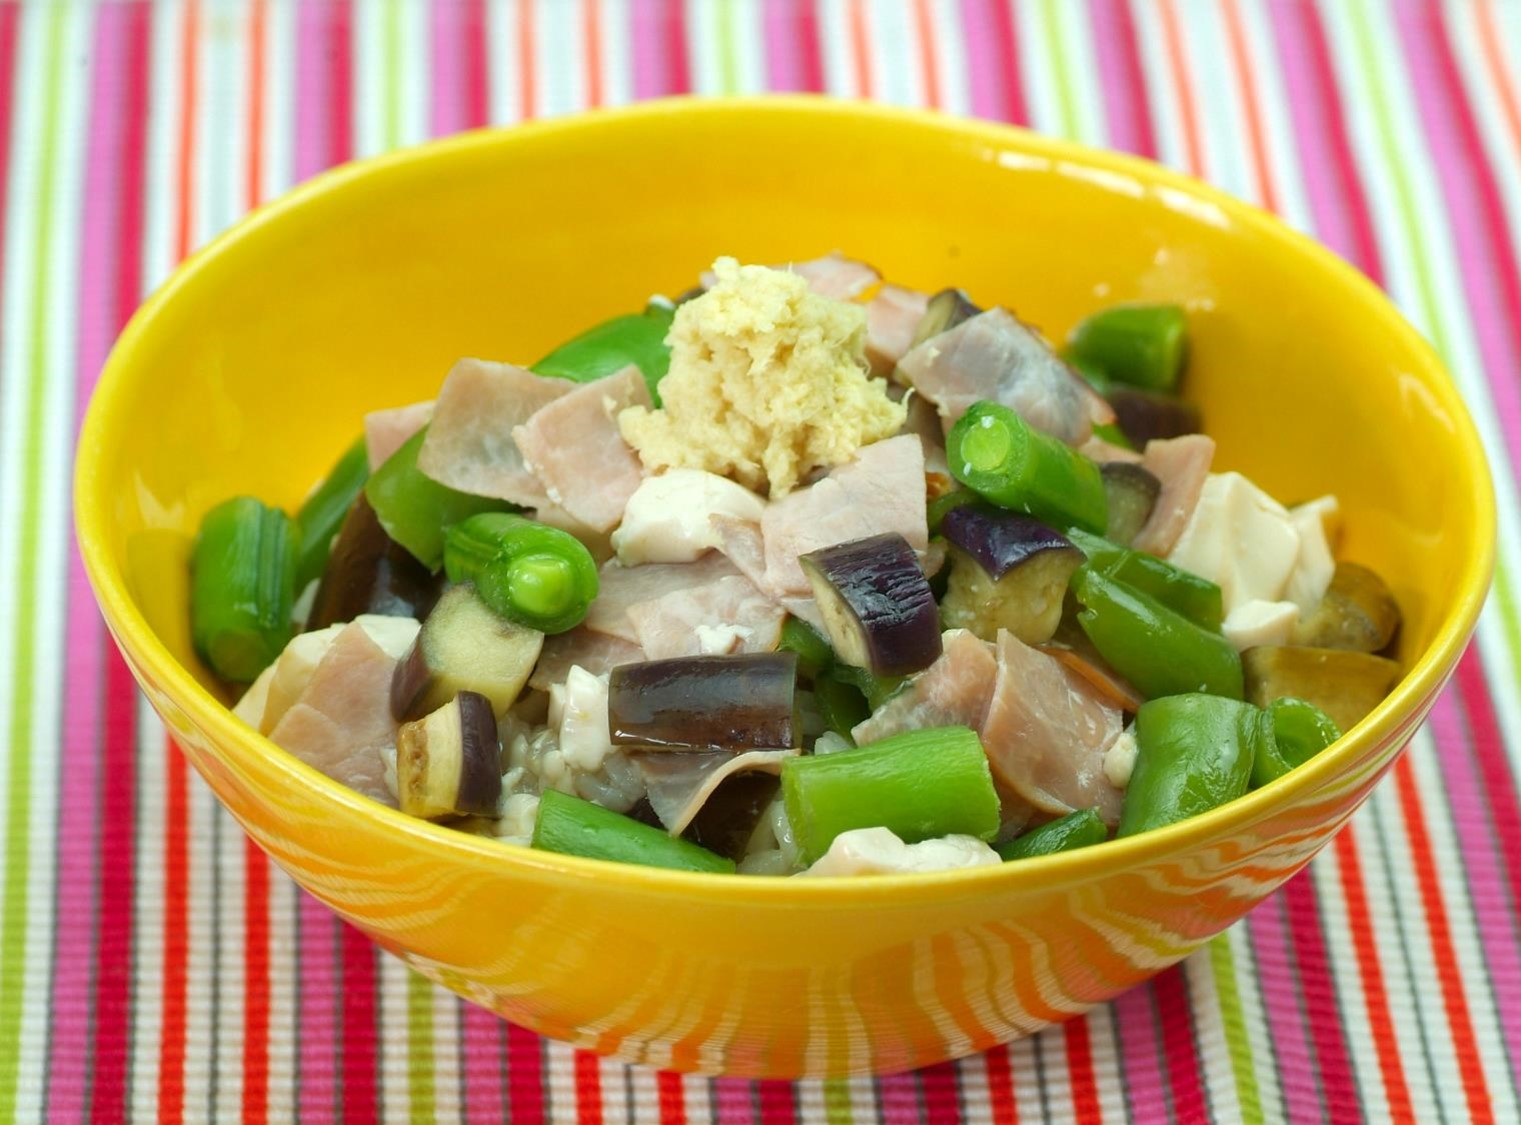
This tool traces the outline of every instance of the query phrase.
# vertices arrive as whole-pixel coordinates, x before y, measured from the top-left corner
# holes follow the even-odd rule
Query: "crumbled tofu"
[[[572,666],[564,684],[553,685],[550,692],[549,725],[557,731],[558,751],[565,764],[580,772],[595,772],[601,768],[606,757],[613,752],[610,734],[608,711],[609,676],[596,676],[578,666]]]
[[[1302,613],[1310,613],[1324,597],[1334,573],[1335,565],[1329,540],[1339,516],[1339,506],[1335,496],[1326,496],[1291,509],[1290,515],[1300,538],[1300,552],[1285,591],[1285,598],[1295,604]]]
[[[695,467],[729,477],[775,498],[786,495],[813,469],[843,464],[863,446],[896,434],[904,424],[907,409],[887,396],[885,383],[868,376],[864,352],[866,326],[864,309],[812,293],[804,279],[794,274],[721,258],[715,263],[716,285],[678,308],[668,340],[672,350],[670,370],[660,385],[663,408],[630,407],[619,414],[620,431],[648,468]]]
[[[1203,486],[1198,504],[1169,556],[1170,562],[1220,585],[1226,615],[1250,601],[1280,601],[1300,553],[1300,537],[1289,511],[1239,472],[1211,474]]]
[[[1262,645],[1281,645],[1289,643],[1301,611],[1293,601],[1252,600],[1239,605],[1226,616],[1222,624],[1222,635],[1239,651]]]
[[[618,529],[612,534],[611,543],[620,561],[626,566],[654,563],[692,562],[707,551],[721,546],[723,538],[715,517],[725,517],[758,524],[764,512],[764,502],[758,495],[729,479],[699,469],[677,468],[645,479],[630,498]]]
[[[827,852],[801,875],[806,876],[855,876],[881,874],[929,872],[998,864],[1003,861],[994,850],[981,840],[968,835],[952,835],[908,845],[886,827],[849,830],[836,837]]]
[[[495,837],[505,842],[527,846],[531,843],[536,821],[540,798],[536,795],[524,793],[513,793],[503,797],[498,808],[498,817],[495,827]]]
[[[1126,789],[1132,775],[1138,748],[1133,731],[1127,730],[1119,735],[1105,752],[1103,767],[1106,778],[1116,789]]]

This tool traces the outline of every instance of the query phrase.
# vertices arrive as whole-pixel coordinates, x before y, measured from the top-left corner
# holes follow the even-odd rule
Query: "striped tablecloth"
[[[1521,2],[1203,0],[457,0],[433,4],[354,0],[76,4],[0,5],[0,515],[0,1120],[344,1118],[609,1121],[1102,1120],[1521,1120],[1521,816],[1515,764],[1521,755],[1520,634],[1513,583],[1521,550],[1514,465],[1521,446]],[[1445,357],[1477,417],[1497,473],[1502,539],[1495,595],[1452,687],[1391,777],[1321,859],[1242,923],[1177,968],[1087,1017],[978,1058],[875,1081],[747,1084],[628,1069],[509,1027],[411,975],[300,893],[251,846],[168,744],[105,636],[70,538],[69,475],[74,429],[111,341],[140,299],[185,255],[256,203],[331,164],[467,127],[674,93],[811,89],[987,116],[1160,158],[1271,208],[1328,243],[1387,288]]]

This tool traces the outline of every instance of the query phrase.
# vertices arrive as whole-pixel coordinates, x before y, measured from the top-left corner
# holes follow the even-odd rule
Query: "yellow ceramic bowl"
[[[1422,719],[1473,629],[1491,572],[1495,516],[1483,456],[1464,407],[1432,352],[1369,281],[1262,212],[1154,165],[987,124],[826,101],[673,102],[469,135],[337,170],[258,212],[190,261],[136,316],[111,355],[84,427],[75,484],[79,541],[106,619],[140,682],[192,762],[254,839],[305,888],[421,972],[525,1027],[630,1060],[753,1076],[839,1075],[926,1065],[1029,1032],[1112,996],[1171,964],[1234,921],[1306,863],[1361,803]],[[428,397],[461,354],[528,361],[587,324],[687,286],[717,253],[770,263],[835,249],[873,261],[889,278],[928,290],[960,284],[985,303],[1005,302],[1057,339],[1087,310],[1121,299],[1184,301],[1194,313],[1189,392],[1202,406],[1223,467],[1240,469],[1288,501],[1335,491],[1346,512],[1342,554],[1377,567],[1404,608],[1404,682],[1366,721],[1300,771],[1221,809],[1172,828],[1066,855],[953,874],[844,881],[699,876],[546,855],[448,831],[372,804],[318,775],[231,717],[188,648],[185,557],[201,513],[228,495],[248,492],[292,508],[357,432],[363,411]]]

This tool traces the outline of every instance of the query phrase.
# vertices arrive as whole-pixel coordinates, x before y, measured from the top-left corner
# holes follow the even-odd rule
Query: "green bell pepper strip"
[[[789,758],[782,766],[782,789],[786,811],[805,862],[817,861],[839,834],[856,828],[885,827],[909,843],[952,834],[968,834],[990,841],[1000,828],[999,803],[985,754],[976,734],[967,727],[944,727],[909,731],[868,745],[823,756]]]
[[[582,622],[600,587],[597,566],[586,547],[571,534],[518,515],[499,512],[479,513],[449,527],[444,536],[444,568],[452,583],[473,582],[482,600],[499,616],[544,633],[562,633]]]
[[[1077,620],[1106,662],[1148,699],[1199,692],[1240,700],[1245,695],[1240,654],[1221,636],[1204,629],[1150,595],[1112,577],[1088,564],[1075,573],[1071,588],[1083,608]]]
[[[1098,814],[1092,808],[1072,812],[1057,820],[1047,823],[997,847],[996,850],[1005,861],[1030,858],[1085,847],[1104,842],[1108,839],[1108,831]]]
[[[1093,568],[1150,596],[1207,630],[1219,633],[1223,619],[1223,592],[1216,584],[1154,556],[1115,544],[1107,539],[1073,528],[1067,532],[1068,537],[1088,558]]]
[[[734,862],[687,841],[672,837],[663,831],[582,799],[549,789],[541,796],[531,843],[532,847],[540,850],[624,863],[686,871],[731,874],[735,872]]]
[[[382,527],[390,538],[397,542],[431,571],[437,572],[442,566],[445,528],[478,513],[516,510],[515,506],[501,500],[468,494],[448,487],[427,476],[417,466],[417,458],[427,432],[426,425],[410,438],[370,476],[364,491]]]
[[[1123,449],[1135,451],[1135,445],[1117,424],[1106,423],[1093,425],[1093,435],[1113,446]]]
[[[899,692],[907,680],[907,676],[878,676],[865,669],[852,665],[837,663],[831,669],[832,674],[842,681],[855,687],[865,698],[870,709],[874,711]]]
[[[1335,722],[1319,708],[1304,700],[1292,697],[1283,697],[1272,702],[1266,709],[1271,735],[1259,749],[1253,764],[1251,782],[1253,788],[1267,784],[1306,762],[1339,738],[1342,734]]]
[[[637,365],[644,377],[655,405],[661,404],[656,387],[669,369],[670,349],[664,342],[674,317],[674,306],[652,303],[641,313],[619,316],[595,326],[561,345],[532,365],[531,370],[540,375],[563,378],[582,383],[601,379],[631,364]]]
[[[250,683],[278,657],[293,634],[292,611],[300,532],[287,514],[252,497],[236,497],[214,507],[204,515],[191,558],[191,633],[195,651],[216,674],[233,683]]]
[[[931,500],[927,505],[926,512],[929,533],[933,536],[937,533],[943,520],[952,510],[971,503],[976,503],[980,499],[976,493],[964,487],[955,489]]]
[[[799,674],[811,680],[816,678],[834,663],[835,656],[829,641],[806,622],[789,615],[784,622],[777,647],[778,651],[789,651],[796,654]]]
[[[972,491],[998,506],[1024,512],[1056,527],[1077,526],[1100,535],[1107,527],[1107,498],[1098,464],[1053,437],[1031,428],[1017,413],[999,404],[983,401],[974,404],[954,425],[948,437],[947,458],[952,476]]]
[[[871,710],[862,692],[853,684],[840,677],[838,667],[821,671],[813,680],[815,704],[826,727],[848,739],[853,739],[852,729],[870,716]]]
[[[321,577],[330,554],[332,544],[348,512],[369,478],[368,454],[365,439],[362,435],[345,452],[325,479],[307,499],[295,517],[301,536],[301,544],[296,573],[296,588],[299,593],[310,581]]]
[[[1123,837],[1173,824],[1212,809],[1245,793],[1259,748],[1271,738],[1267,714],[1250,704],[1217,696],[1187,694],[1149,701],[1140,708],[1134,726],[1138,750],[1125,798],[1117,834]]]
[[[1184,366],[1187,350],[1187,324],[1184,309],[1176,305],[1119,305],[1096,312],[1079,323],[1070,336],[1066,351],[1073,366],[1097,368],[1107,379],[1152,391],[1171,393],[1175,391]]]

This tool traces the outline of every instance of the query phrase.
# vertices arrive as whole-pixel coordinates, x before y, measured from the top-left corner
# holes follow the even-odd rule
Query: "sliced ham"
[[[944,432],[935,407],[921,394],[911,392],[907,397],[907,417],[901,433],[918,435],[924,455],[924,471],[928,495],[932,498],[942,495],[956,486],[951,476],[946,455]]]
[[[390,685],[396,662],[370,635],[362,624],[344,626],[316,667],[301,694],[270,732],[271,740],[327,776],[381,803],[395,808],[397,802],[385,782],[385,765],[380,751],[394,745],[398,728],[390,710]]]
[[[735,755],[728,752],[707,753],[665,752],[635,754],[630,756],[644,778],[651,807],[662,824],[672,836],[678,836],[685,831],[702,807],[725,779],[740,773],[762,773],[778,775],[785,760],[798,755],[797,748],[751,751]]]
[[[528,507],[538,507],[548,499],[547,493],[528,466],[513,436],[514,428],[528,421],[539,409],[575,390],[577,385],[561,379],[545,378],[517,366],[466,358],[457,362],[444,380],[418,461],[420,470],[437,481],[464,492],[501,499]]]
[[[944,725],[962,725],[980,731],[993,695],[998,668],[993,646],[965,630],[949,630],[943,636],[943,650],[940,657],[901,691],[888,700],[870,717],[855,727],[851,733],[859,745],[907,731]]]
[[[1112,410],[1057,355],[1038,333],[1003,308],[994,308],[975,316],[911,349],[898,363],[898,372],[936,405],[946,431],[973,403],[983,399],[1000,403],[1019,413],[1029,424],[1073,446],[1088,440],[1094,423],[1113,421]]]
[[[384,463],[423,426],[431,420],[435,406],[434,401],[429,400],[399,407],[371,412],[365,415],[364,424],[368,461],[372,472]]]
[[[867,333],[866,354],[875,374],[887,375],[911,348],[916,330],[928,304],[928,296],[922,292],[891,284],[885,284],[866,306]]]
[[[863,447],[854,460],[832,470],[825,479],[769,505],[760,521],[767,564],[762,588],[776,598],[806,596],[811,590],[797,557],[817,549],[888,532],[900,532],[915,550],[923,553],[928,543],[925,504],[924,454],[917,435],[901,435]]]
[[[630,607],[675,593],[698,588],[739,573],[723,554],[712,552],[695,562],[682,564],[651,564],[627,568],[612,559],[599,572],[599,593],[592,603],[581,628],[621,639],[633,645],[639,645],[639,635],[629,614]]]
[[[598,532],[608,532],[620,522],[625,506],[643,479],[639,459],[620,435],[616,415],[628,406],[653,406],[645,379],[637,366],[631,365],[613,374],[579,387],[541,407],[512,431],[512,438],[527,465],[553,501],[573,517]]]
[[[1118,823],[1123,793],[1109,781],[1104,768],[1105,753],[1122,732],[1122,711],[1106,703],[1088,681],[1068,670],[1053,657],[1024,644],[1003,630],[997,642],[997,678],[982,730],[982,739],[996,781],[1044,813],[1059,816],[1081,808],[1094,808],[1109,827]]]
[[[721,655],[773,651],[778,644],[786,610],[737,573],[700,586],[674,591],[629,607],[628,614],[647,659],[653,660],[696,655]]]
[[[1141,464],[1158,478],[1162,486],[1152,513],[1133,541],[1134,548],[1164,557],[1173,549],[1198,504],[1200,496],[1209,473],[1215,448],[1214,440],[1200,433],[1175,438],[1148,441]]]
[[[1144,457],[1135,451],[1109,442],[1095,435],[1078,447],[1078,451],[1098,463],[1121,462],[1142,463]]]
[[[852,300],[880,282],[881,278],[877,270],[866,263],[851,259],[836,251],[823,257],[803,262],[778,265],[771,268],[790,271],[805,279],[810,289],[818,295],[839,300]],[[711,270],[702,272],[700,279],[703,289],[711,289],[717,282],[717,275]]]
[[[537,664],[527,684],[537,691],[547,691],[555,685],[565,683],[572,667],[580,667],[595,676],[603,675],[619,665],[639,662],[646,659],[643,649],[635,642],[589,630],[584,625],[563,633],[546,637]]]

